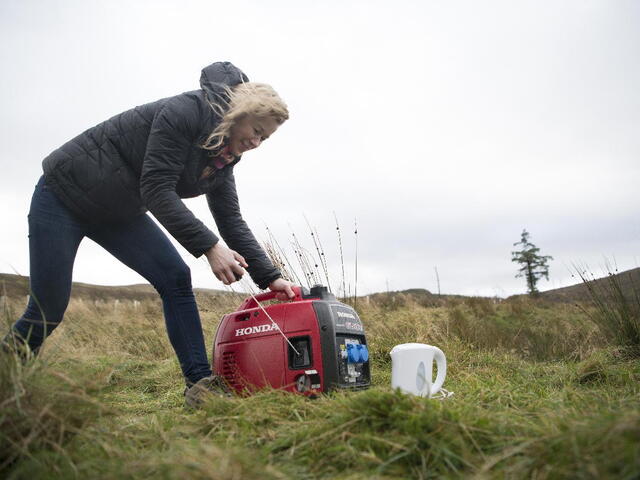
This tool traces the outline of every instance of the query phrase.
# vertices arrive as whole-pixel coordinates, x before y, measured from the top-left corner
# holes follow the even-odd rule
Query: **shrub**
[[[58,450],[88,422],[96,418],[102,410],[100,404],[89,396],[85,389],[62,374],[54,371],[43,361],[36,359],[23,364],[15,354],[2,351],[0,357],[0,473],[7,470],[18,458],[30,456],[41,449]]]
[[[583,271],[578,272],[586,288],[594,308],[584,310],[598,326],[603,335],[610,341],[626,349],[629,354],[635,357],[640,356],[640,288],[630,274],[615,274],[610,272],[604,279],[595,279],[592,274],[588,274]]]

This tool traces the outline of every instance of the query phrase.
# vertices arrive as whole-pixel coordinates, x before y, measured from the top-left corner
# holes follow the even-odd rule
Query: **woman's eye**
[[[261,142],[265,141],[268,137],[267,137],[263,135],[261,130],[255,129],[254,130],[254,135],[258,137],[259,137]]]

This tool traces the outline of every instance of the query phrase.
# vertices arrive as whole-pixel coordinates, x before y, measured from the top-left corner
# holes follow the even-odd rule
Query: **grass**
[[[609,267],[609,273],[602,279],[596,279],[593,275],[581,269],[577,269],[578,274],[583,282],[594,308],[585,311],[589,313],[590,317],[598,326],[601,333],[611,341],[624,348],[629,355],[640,358],[640,287],[630,274],[614,274]]]
[[[357,302],[371,345],[373,387],[365,392],[328,394],[316,400],[269,390],[247,398],[214,398],[199,412],[184,409],[180,371],[165,334],[159,302],[114,305],[73,302],[65,321],[47,342],[42,356],[24,366],[5,355],[0,366],[0,475],[4,478],[98,478],[295,479],[500,478],[638,478],[640,471],[640,362],[605,341],[594,321],[580,308],[523,299],[499,302],[489,299],[459,298],[428,307],[406,298],[393,302]],[[447,355],[449,366],[445,387],[456,394],[444,401],[407,396],[390,390],[390,349],[396,344],[414,341],[438,345]],[[206,339],[211,342],[219,317],[238,303],[221,297],[202,308]],[[21,304],[4,314],[9,322]]]
[[[32,458],[43,452],[56,452],[63,457],[65,453],[61,447],[93,420],[101,415],[105,408],[104,404],[91,394],[96,394],[89,383],[80,384],[77,377],[73,378],[60,371],[53,370],[44,361],[30,362],[25,366],[12,355],[0,354],[0,429],[0,472],[11,469],[20,459]]]

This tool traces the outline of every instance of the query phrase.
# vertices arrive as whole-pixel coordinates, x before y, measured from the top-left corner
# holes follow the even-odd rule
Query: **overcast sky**
[[[640,172],[640,1],[322,1],[273,1],[1,0],[0,5],[0,141],[2,225],[0,271],[28,274],[27,212],[33,188],[41,173],[41,161],[47,154],[77,134],[119,112],[157,99],[197,88],[201,68],[217,60],[230,60],[255,80],[272,84],[290,106],[291,119],[259,149],[245,154],[235,173],[244,217],[261,240],[267,224],[283,247],[289,244],[292,231],[313,251],[305,217],[317,229],[329,260],[335,290],[341,276],[334,212],[340,222],[348,280],[353,290],[355,256],[354,219],[358,225],[358,293],[422,287],[437,292],[434,268],[438,269],[442,293],[504,296],[525,291],[525,280],[513,278],[517,270],[510,254],[524,227],[544,254],[552,255],[549,281],[540,281],[541,290],[572,284],[571,265],[579,262],[600,274],[606,258],[623,270],[640,266],[640,222],[638,211]],[[75,262],[74,281],[111,285],[142,283],[143,279],[86,239]],[[197,287],[222,288],[204,261],[195,259],[179,246]],[[186,202],[196,215],[215,229],[203,197]]]

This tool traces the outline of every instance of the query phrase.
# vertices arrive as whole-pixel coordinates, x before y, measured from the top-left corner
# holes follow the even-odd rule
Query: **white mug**
[[[419,396],[430,397],[440,391],[446,376],[446,358],[443,352],[438,347],[417,343],[408,343],[395,346],[390,353],[392,360],[392,376],[391,381],[393,389],[399,388],[403,392]],[[436,360],[437,370],[436,380],[432,384],[432,368],[434,359]]]

